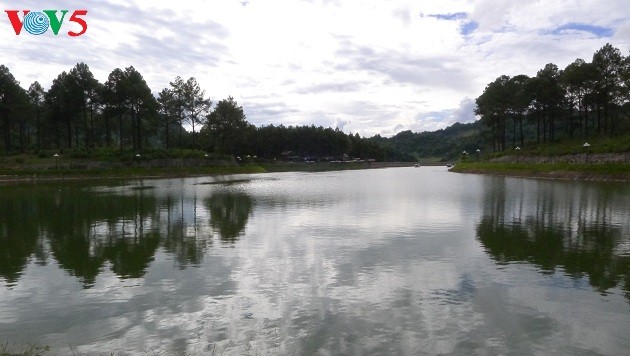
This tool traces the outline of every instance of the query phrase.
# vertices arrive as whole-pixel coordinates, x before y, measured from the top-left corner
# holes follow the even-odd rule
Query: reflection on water
[[[320,173],[291,173],[138,181],[109,185],[85,183],[0,186],[0,342],[39,343],[52,346],[52,354],[222,354],[226,355],[285,354],[545,354],[550,349],[562,354],[622,354],[630,348],[630,311],[628,307],[630,240],[630,186],[581,182],[561,182],[451,174],[441,167],[408,168]]]
[[[507,180],[503,178],[490,178],[494,184],[487,184],[483,200],[483,216],[477,227],[477,236],[487,251],[497,263],[524,262],[535,264],[544,273],[552,273],[559,269],[573,278],[580,279],[587,275],[589,283],[601,293],[605,293],[612,288],[621,286],[630,302],[630,230],[628,189],[594,184],[588,185],[530,180]]]
[[[214,192],[206,198],[192,197],[169,191],[162,195],[151,187],[147,188],[134,186],[124,190],[103,188],[96,189],[72,185],[36,186],[0,186],[0,275],[10,287],[15,285],[31,257],[39,264],[46,265],[52,257],[59,266],[81,280],[85,288],[91,287],[99,274],[107,267],[121,278],[138,278],[143,276],[160,246],[173,255],[180,267],[199,264],[207,247],[212,244],[216,235],[224,245],[236,242],[244,229],[252,209],[252,200],[247,194],[237,191]]]
[[[214,193],[209,197],[205,203],[210,214],[210,221],[212,228],[221,236],[221,241],[227,243],[234,243],[242,233],[245,228],[249,217],[252,211],[252,200],[247,194],[240,192],[221,192]]]

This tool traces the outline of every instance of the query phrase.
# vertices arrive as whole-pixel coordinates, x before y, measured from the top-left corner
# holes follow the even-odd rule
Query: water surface
[[[100,183],[0,185],[0,342],[49,344],[53,353],[180,354],[570,354],[623,354],[630,349],[630,185],[619,183],[571,182],[454,174],[441,167],[423,167],[316,173],[288,173]]]

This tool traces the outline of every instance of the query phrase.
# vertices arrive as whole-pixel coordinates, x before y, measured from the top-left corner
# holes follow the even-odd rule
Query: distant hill
[[[471,154],[476,154],[477,149],[484,150],[484,141],[483,137],[484,129],[483,125],[478,121],[475,122],[464,124],[456,123],[446,128],[431,132],[414,133],[409,130],[401,132],[390,138],[375,137],[373,139],[378,141],[382,145],[387,146],[403,155],[412,157],[416,160],[421,161],[450,161],[461,157],[463,150]]]

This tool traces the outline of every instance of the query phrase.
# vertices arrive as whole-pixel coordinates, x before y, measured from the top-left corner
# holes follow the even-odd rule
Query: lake
[[[178,179],[7,184],[0,186],[0,342],[15,352],[32,343],[49,346],[51,354],[108,354],[124,355],[189,354],[244,355],[365,354],[398,355],[437,354],[626,354],[630,348],[630,184],[624,183],[557,181],[449,173],[444,167],[413,167],[315,173],[278,173]]]

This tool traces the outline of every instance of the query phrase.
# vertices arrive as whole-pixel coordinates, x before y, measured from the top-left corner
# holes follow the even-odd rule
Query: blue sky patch
[[[440,14],[436,14],[428,15],[429,17],[433,17],[442,20],[452,21],[457,20],[462,20],[467,18],[467,13],[463,12],[456,12],[458,13]]]
[[[560,35],[568,31],[573,31],[588,32],[598,37],[612,37],[614,34],[614,30],[611,28],[604,27],[586,24],[580,23],[569,23],[553,29],[542,31],[542,34]]]
[[[460,29],[460,33],[463,35],[469,35],[476,30],[479,26],[480,25],[476,22],[474,21],[470,21],[461,25]]]

